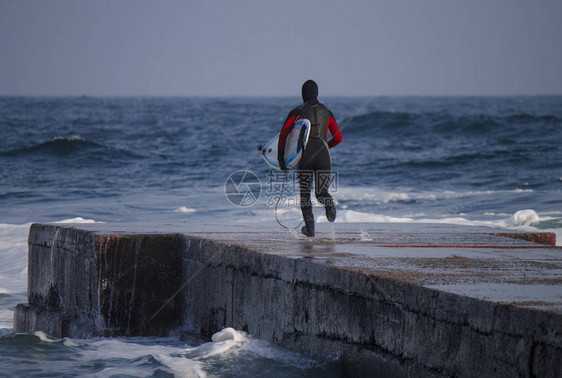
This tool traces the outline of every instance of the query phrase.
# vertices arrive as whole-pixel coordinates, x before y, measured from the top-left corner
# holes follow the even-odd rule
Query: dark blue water
[[[268,189],[279,183],[255,149],[277,134],[288,111],[299,103],[299,98],[25,98],[0,97],[0,332],[0,363],[7,375],[81,374],[164,375],[204,375],[235,376],[244,371],[263,376],[338,376],[338,367],[326,362],[310,360],[240,333],[241,340],[228,345],[216,344],[192,346],[168,339],[57,341],[44,336],[11,336],[11,316],[14,304],[25,300],[26,274],[26,236],[29,222],[58,221],[77,217],[106,222],[230,222],[250,224],[256,227],[276,227],[272,202],[276,192]],[[433,222],[484,225],[507,228],[553,230],[562,238],[562,96],[532,97],[426,97],[320,98],[331,108],[342,130],[343,142],[331,151],[335,177],[332,190],[337,202],[339,222]],[[260,200],[248,207],[234,206],[225,195],[225,183],[230,174],[241,169],[255,173],[262,185]],[[284,220],[296,225],[300,220],[300,210],[289,201],[282,203]],[[289,174],[288,196],[294,195]],[[291,232],[278,228],[292,239]],[[317,209],[319,224],[324,220]]]
[[[241,169],[255,172],[264,183],[268,180],[266,165],[255,151],[258,144],[264,144],[277,132],[288,111],[299,102],[299,98],[197,98],[5,98],[0,98],[0,203],[3,222],[10,223],[51,220],[76,216],[103,221],[127,221],[140,218],[160,220],[182,215],[173,211],[182,206],[195,210],[198,217],[241,216],[223,195],[225,179],[233,172]],[[464,215],[469,219],[478,220],[485,214],[512,214],[521,209],[532,209],[547,216],[562,209],[562,96],[542,96],[538,97],[445,97],[322,98],[333,111],[342,130],[344,142],[332,150],[333,168],[338,172],[339,201],[348,210],[401,217],[418,213],[430,218]]]

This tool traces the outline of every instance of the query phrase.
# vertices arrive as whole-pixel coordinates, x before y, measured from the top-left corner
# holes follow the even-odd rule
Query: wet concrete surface
[[[255,226],[203,224],[148,225],[85,224],[78,227],[102,233],[183,233],[224,243],[240,245],[264,253],[298,259],[304,259],[331,267],[356,268],[373,275],[395,279],[443,291],[497,302],[562,312],[562,248],[518,238],[518,235],[536,240],[535,235],[546,235],[551,237],[542,239],[553,243],[554,234],[542,233],[521,233],[484,227],[471,227],[435,224],[321,224],[315,238],[306,238],[298,233],[271,227],[263,231],[256,231]]]

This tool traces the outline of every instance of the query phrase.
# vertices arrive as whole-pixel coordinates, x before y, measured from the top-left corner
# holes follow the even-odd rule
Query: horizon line
[[[75,98],[122,98],[126,97],[131,98],[155,98],[159,97],[164,98],[257,98],[291,98],[296,97],[301,98],[300,94],[290,95],[268,95],[258,94],[254,95],[240,94],[235,95],[215,94],[183,95],[185,94],[6,94],[0,93],[0,97],[30,97]],[[371,95],[367,94],[351,95],[332,95],[334,94],[319,95],[318,98],[354,98],[377,97],[549,97],[562,96],[562,93],[514,94],[387,94]]]

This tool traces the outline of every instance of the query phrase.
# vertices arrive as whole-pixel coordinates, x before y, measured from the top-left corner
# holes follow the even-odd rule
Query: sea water
[[[339,376],[340,369],[336,362],[308,358],[234,329],[226,329],[210,340],[180,341],[177,337],[163,338],[70,339],[56,340],[45,334],[11,335],[14,305],[27,302],[27,236],[31,222],[144,222],[184,224],[188,233],[190,223],[245,224],[258,230],[275,227],[289,239],[299,237],[299,233],[279,227],[275,214],[282,224],[297,226],[301,219],[294,173],[284,176],[270,170],[257,152],[257,145],[267,143],[279,130],[288,111],[299,102],[299,98],[180,98],[0,97],[0,374],[20,376],[66,375],[195,376]],[[539,96],[535,97],[420,97],[320,98],[334,112],[344,139],[332,152],[333,171],[331,190],[337,201],[338,222],[423,222],[486,226],[520,230],[541,230],[557,232],[559,245],[562,238],[562,96]],[[250,172],[256,179],[234,187],[242,194],[253,194],[243,204],[235,202],[226,180],[236,171]],[[317,230],[329,239],[338,239],[337,228],[327,223],[320,208],[315,207]],[[364,241],[370,238],[358,224],[358,233]]]

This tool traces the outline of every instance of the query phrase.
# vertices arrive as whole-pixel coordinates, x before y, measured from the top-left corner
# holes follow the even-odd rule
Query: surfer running
[[[302,87],[303,104],[294,108],[288,115],[280,134],[278,148],[278,162],[281,170],[286,170],[284,153],[287,138],[295,121],[300,118],[309,120],[311,124],[310,136],[302,157],[297,166],[297,175],[300,191],[300,203],[305,225],[301,230],[304,235],[311,237],[315,236],[314,225],[314,219],[311,201],[311,187],[314,176],[315,190],[315,195],[319,203],[324,204],[328,221],[333,222],[336,217],[336,211],[334,201],[328,190],[331,178],[331,158],[329,149],[339,144],[342,140],[341,133],[332,113],[327,107],[318,101],[318,85],[312,80],[307,80]],[[328,141],[328,130],[333,137]]]

